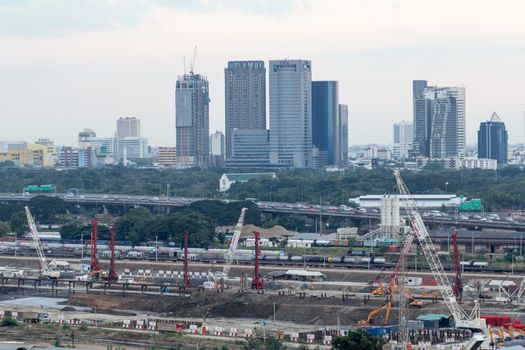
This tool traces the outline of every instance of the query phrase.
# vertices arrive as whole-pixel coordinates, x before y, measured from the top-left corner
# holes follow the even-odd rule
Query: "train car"
[[[375,265],[382,265],[386,263],[386,259],[385,258],[375,257],[374,256],[373,263]]]

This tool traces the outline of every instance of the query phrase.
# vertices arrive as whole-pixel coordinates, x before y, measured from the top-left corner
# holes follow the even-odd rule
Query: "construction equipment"
[[[257,291],[262,290],[264,290],[264,284],[262,278],[260,274],[259,257],[259,248],[260,232],[256,231],[254,231],[255,239],[255,262],[254,277],[251,283],[251,288],[257,290]]]
[[[380,313],[381,311],[386,310],[384,324],[386,325],[388,321],[391,308],[392,304],[389,302],[387,303],[381,307],[373,310],[369,313],[367,319],[365,320],[358,321],[357,325],[361,326],[365,326],[371,324],[373,321],[373,317]]]
[[[25,210],[29,228],[31,236],[35,244],[37,253],[39,259],[40,267],[40,276],[44,278],[48,278],[57,279],[60,277],[60,271],[52,271],[45,257],[44,253],[35,222],[33,217],[28,206],[25,206]]]
[[[191,284],[189,273],[188,252],[188,232],[185,228],[184,233],[184,267],[183,265],[184,271],[184,277],[183,275],[184,281],[184,286],[188,288]]]
[[[235,253],[236,253],[238,244],[243,227],[245,218],[245,214],[248,208],[242,208],[238,221],[234,229],[234,232],[231,241],[229,249],[225,257],[225,263],[223,267],[223,278],[227,278],[229,274]]]
[[[459,304],[454,293],[429,234],[426,228],[416,203],[409,191],[401,176],[399,169],[395,169],[394,173],[399,192],[399,194],[404,196],[405,205],[405,209],[410,220],[413,232],[417,237],[432,274],[436,280],[438,289],[442,296],[445,303],[454,319],[456,327],[461,328],[466,328],[479,331],[486,330],[486,323],[484,319],[480,318],[479,311],[479,303],[475,300],[475,306],[473,310],[469,315]]]
[[[92,222],[93,229],[91,241],[91,247],[92,251],[90,267],[90,276],[92,280],[98,280],[103,278],[107,279],[107,273],[103,277],[103,272],[98,260],[97,245],[97,232],[98,222],[94,219]]]
[[[116,243],[115,241],[115,237],[116,233],[113,225],[110,230],[110,239],[109,246],[111,254],[110,257],[110,265],[108,277],[108,281],[109,283],[113,283],[118,281],[118,275],[116,272],[115,259],[116,261],[115,250]]]
[[[455,277],[453,287],[453,292],[459,303],[462,300],[463,288],[461,273],[460,258],[460,254],[457,243],[457,231],[452,234],[453,245],[454,261],[454,267]]]

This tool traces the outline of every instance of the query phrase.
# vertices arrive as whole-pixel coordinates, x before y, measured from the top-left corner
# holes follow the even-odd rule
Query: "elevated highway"
[[[114,206],[127,206],[174,207],[188,205],[194,202],[208,199],[206,198],[170,197],[106,194],[93,194],[73,195],[61,193],[45,194],[46,195],[60,198],[69,203]],[[263,212],[281,214],[293,214],[328,217],[332,216],[360,220],[371,220],[380,221],[380,213],[361,210],[344,210],[338,207],[291,203],[273,202],[257,202],[259,209]],[[472,218],[466,219],[461,219],[457,217],[428,215],[424,217],[425,224],[434,225],[439,225],[478,230],[486,229],[503,230],[525,231],[525,222],[521,222],[502,220],[489,220],[485,218],[477,219]],[[43,194],[26,195],[18,193],[0,193],[0,202],[28,202],[32,197]]]

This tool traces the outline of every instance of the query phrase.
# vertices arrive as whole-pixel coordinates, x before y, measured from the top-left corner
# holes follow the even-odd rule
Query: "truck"
[[[48,313],[44,312],[24,312],[23,315],[23,319],[25,323],[33,323],[31,324],[40,323],[48,323],[49,321],[49,317]]]

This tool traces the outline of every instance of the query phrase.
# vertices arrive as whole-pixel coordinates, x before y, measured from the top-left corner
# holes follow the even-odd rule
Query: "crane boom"
[[[55,278],[59,278],[59,271],[52,271],[49,266],[46,259],[42,246],[34,219],[32,215],[28,206],[25,206],[25,210],[29,228],[31,236],[35,244],[41,268],[41,275],[44,277]]]
[[[235,227],[230,246],[225,258],[225,263],[223,269],[223,273],[224,277],[227,277],[230,271],[231,265],[232,264],[234,255],[237,249],[238,244],[244,223],[245,215],[247,208],[242,208],[238,221]]]
[[[427,230],[420,214],[416,203],[409,191],[401,176],[400,172],[397,168],[394,173],[400,194],[405,196],[405,210],[409,216],[412,228],[419,241],[421,248],[428,263],[430,269],[437,283],[438,287],[443,299],[454,319],[457,327],[476,329],[480,330],[486,328],[485,320],[479,317],[479,305],[476,303],[474,310],[469,314],[460,306],[455,296],[451,285],[444,270],[434,245]]]

